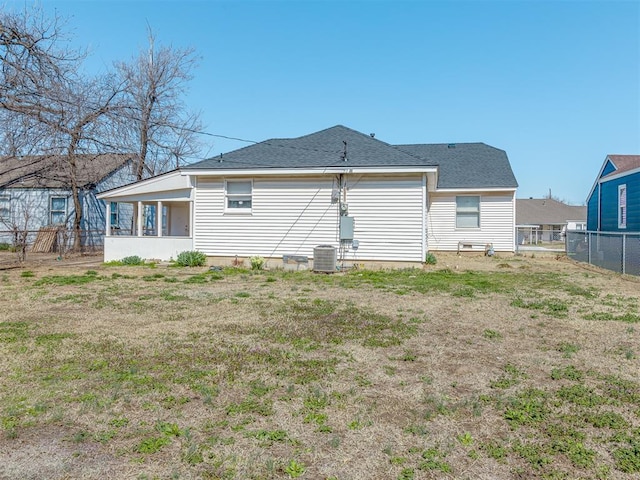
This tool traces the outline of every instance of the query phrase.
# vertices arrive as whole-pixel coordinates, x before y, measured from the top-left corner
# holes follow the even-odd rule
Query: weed
[[[616,463],[616,468],[621,471],[627,473],[635,473],[640,472],[640,439],[631,442],[630,446],[622,448],[615,449],[612,453]]]
[[[566,317],[568,310],[568,305],[566,302],[556,298],[549,298],[541,300],[536,300],[526,301],[521,298],[517,298],[511,302],[511,306],[527,309],[539,310],[549,315],[559,318]]]
[[[583,372],[582,372],[572,365],[570,365],[564,368],[556,368],[552,369],[551,374],[551,378],[555,380],[566,379],[576,381],[581,381],[583,377]]]
[[[249,259],[252,271],[253,270],[263,270],[266,262],[265,258],[261,256],[250,256]]]
[[[483,337],[493,340],[498,340],[502,339],[502,334],[494,330],[490,329],[485,329],[483,332]]]
[[[31,271],[27,270],[20,273],[22,274],[20,276],[23,278],[30,278],[35,277],[35,273]]]
[[[136,452],[143,454],[152,454],[158,452],[161,448],[170,443],[170,439],[165,436],[157,436],[153,437],[149,437],[141,441],[135,449]]]
[[[473,444],[473,438],[469,432],[465,432],[464,434],[461,434],[457,436],[458,441],[463,445],[465,446],[469,446]]]
[[[596,393],[590,388],[580,384],[560,388],[556,393],[556,396],[561,399],[568,402],[587,407],[593,407],[607,403],[607,399]]]
[[[421,470],[433,470],[440,471],[444,473],[450,473],[452,470],[450,464],[444,461],[443,458],[446,456],[436,448],[430,448],[423,451],[421,456],[425,460],[419,464],[418,468]]]
[[[197,251],[183,251],[178,254],[175,261],[175,265],[185,267],[191,267],[204,266],[206,263],[206,256],[204,253]]]
[[[626,313],[620,315],[616,315],[610,312],[594,312],[583,316],[584,320],[605,321],[619,321],[629,323],[640,323],[640,315],[629,312],[624,312]]]
[[[504,414],[505,418],[512,427],[516,427],[522,425],[535,425],[540,423],[546,419],[549,413],[549,410],[546,404],[547,395],[544,391],[535,389],[529,389],[515,397],[507,408]]]
[[[480,445],[480,447],[489,457],[499,461],[504,459],[507,455],[508,451],[507,448],[496,441],[489,441]]]
[[[306,469],[304,464],[300,463],[293,459],[284,467],[284,473],[288,474],[290,478],[297,478],[301,476],[305,473]]]
[[[61,275],[45,276],[35,282],[33,286],[58,285],[81,285],[93,282],[100,279],[100,277],[93,275],[88,275],[69,275],[65,276]]]
[[[425,264],[430,265],[434,265],[437,263],[437,259],[435,255],[432,253],[430,252],[426,254],[425,260]]]
[[[558,346],[557,350],[562,353],[565,358],[571,358],[573,354],[578,352],[580,350],[580,346],[574,344],[563,342]]]
[[[398,477],[398,480],[413,480],[415,477],[415,472],[413,468],[403,468],[400,473]]]

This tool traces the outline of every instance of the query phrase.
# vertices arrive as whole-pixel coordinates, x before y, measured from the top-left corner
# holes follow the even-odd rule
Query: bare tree
[[[195,68],[197,59],[194,50],[190,48],[180,49],[166,46],[156,47],[153,33],[149,30],[148,34],[149,46],[148,51],[142,51],[128,63],[120,62],[116,63],[116,68],[127,84],[127,94],[128,108],[127,120],[130,127],[130,145],[134,145],[138,158],[136,173],[138,181],[148,175],[152,175],[178,167],[186,158],[195,156],[199,149],[196,133],[202,129],[198,113],[188,111],[183,101],[187,85],[192,78],[191,71]]]
[[[61,47],[62,35],[57,18],[47,20],[38,9],[28,10],[21,14],[2,12],[0,16],[0,59],[2,63],[0,70],[0,106],[15,128],[10,135],[5,135],[11,142],[11,150],[15,153],[30,147],[30,154],[37,146],[37,152],[60,156],[63,161],[59,168],[66,174],[74,205],[73,229],[74,233],[74,249],[79,250],[81,246],[82,207],[78,180],[77,155],[89,153],[98,153],[106,147],[113,136],[111,129],[114,124],[112,114],[123,106],[119,103],[123,89],[112,76],[89,79],[78,74],[80,62],[84,57],[80,52]]]

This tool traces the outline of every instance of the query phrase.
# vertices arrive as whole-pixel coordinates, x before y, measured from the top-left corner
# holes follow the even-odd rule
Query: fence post
[[[627,236],[626,234],[622,234],[622,274],[626,274],[626,240]]]
[[[591,256],[592,235],[592,234],[590,231],[588,234],[588,245],[587,243],[588,249],[588,261],[589,265],[592,265]]]

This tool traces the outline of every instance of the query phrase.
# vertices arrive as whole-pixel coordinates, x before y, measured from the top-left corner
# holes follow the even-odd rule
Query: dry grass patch
[[[610,273],[590,270],[563,260],[442,256],[430,270],[360,271],[333,275],[231,269],[212,272],[202,269],[88,266],[57,268],[35,265],[3,272],[0,333],[0,478],[37,478],[37,472],[49,478],[390,478],[632,478],[640,473],[639,309],[638,283]]]

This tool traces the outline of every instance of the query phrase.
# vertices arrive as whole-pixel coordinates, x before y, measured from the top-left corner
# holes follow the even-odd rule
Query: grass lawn
[[[438,255],[438,264],[422,270],[356,271],[331,275],[296,272],[193,268],[38,265],[0,272],[0,478],[14,479],[288,479],[421,479],[434,478],[507,479],[517,478],[588,479],[640,478],[640,281],[555,258],[507,257],[462,257]]]

